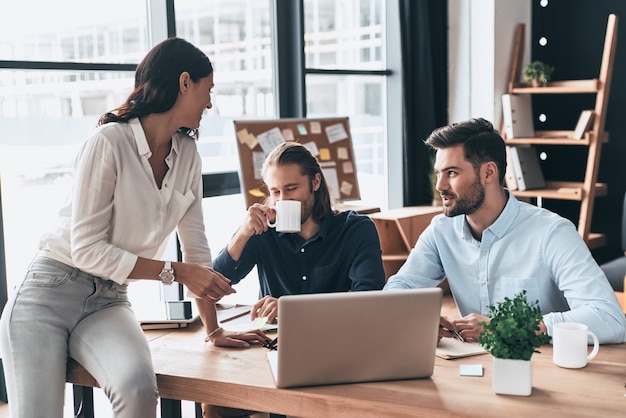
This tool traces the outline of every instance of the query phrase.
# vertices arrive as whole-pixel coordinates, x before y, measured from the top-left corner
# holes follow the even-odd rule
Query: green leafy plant
[[[483,329],[478,338],[479,344],[497,358],[507,359],[530,360],[534,352],[539,352],[535,349],[549,341],[549,336],[543,332],[539,333],[539,324],[542,319],[541,311],[537,300],[532,304],[528,303],[525,290],[511,299],[507,297],[502,302],[489,307],[490,322],[488,324],[484,322],[480,323]]]
[[[526,66],[523,70],[523,77],[524,81],[529,82],[535,80],[539,83],[544,84],[549,82],[555,69],[555,67],[549,65],[537,60],[532,62]]]

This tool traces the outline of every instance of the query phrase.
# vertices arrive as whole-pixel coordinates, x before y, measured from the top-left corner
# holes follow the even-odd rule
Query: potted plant
[[[541,61],[536,60],[532,62],[525,67],[523,71],[523,80],[530,83],[534,86],[544,85],[549,82],[554,71],[554,67],[546,64]]]
[[[549,341],[549,335],[539,331],[539,324],[543,318],[537,301],[529,305],[525,289],[512,299],[507,297],[503,301],[489,307],[490,323],[482,322],[483,329],[479,336],[478,343],[493,355],[493,385],[495,393],[512,395],[529,396],[532,391],[532,377],[531,358],[538,348]]]

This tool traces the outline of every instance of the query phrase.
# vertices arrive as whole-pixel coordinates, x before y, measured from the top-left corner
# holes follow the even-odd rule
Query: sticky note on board
[[[323,148],[319,149],[319,154],[320,158],[322,161],[326,161],[331,159],[331,154],[329,149],[327,148]]]
[[[345,147],[338,147],[337,150],[337,158],[341,160],[346,160],[349,158],[349,154],[347,148]]]
[[[255,136],[255,135],[250,133],[247,137],[245,141],[245,142],[248,146],[250,149],[254,149],[258,144],[258,142]]]
[[[312,155],[317,157],[320,153],[316,143],[312,141],[303,144],[304,147],[307,148]]]
[[[294,141],[295,139],[294,135],[293,130],[289,128],[286,128],[282,130],[282,134],[285,141]]]
[[[247,127],[236,132],[236,135],[240,143],[245,143],[247,138],[249,134]]]
[[[354,172],[354,168],[352,162],[350,161],[344,161],[342,165],[343,172],[347,174],[350,174]]]
[[[300,135],[307,135],[308,133],[306,127],[306,125],[301,123],[297,125],[297,128]]]
[[[348,135],[342,123],[338,123],[336,124],[327,126],[325,129],[329,142],[332,143],[348,138]]]
[[[255,179],[262,179],[262,174],[261,176],[262,168],[263,164],[265,160],[265,155],[263,152],[257,151],[253,151],[252,154],[253,174]]]
[[[320,122],[311,122],[310,125],[310,129],[312,134],[320,134],[321,132],[321,126]]]
[[[258,143],[258,142],[255,136],[246,129],[248,128],[243,128],[245,129],[240,130],[236,133],[237,137],[240,142],[241,143],[246,145],[251,149],[255,148]]]
[[[339,181],[336,168],[332,167],[322,167],[322,171],[324,175],[329,191],[331,198],[336,200],[340,199]]]
[[[342,181],[341,186],[340,192],[345,195],[348,196],[351,194],[353,187],[353,186],[350,182],[344,181]]]
[[[260,189],[256,188],[252,189],[251,189],[247,192],[251,195],[255,197],[264,197],[265,195]]]
[[[269,154],[272,150],[285,141],[283,137],[282,132],[277,126],[271,129],[258,135],[257,138],[258,141],[265,154]]]

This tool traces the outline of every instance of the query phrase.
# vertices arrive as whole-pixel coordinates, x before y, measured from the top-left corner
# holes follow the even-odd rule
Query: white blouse
[[[211,265],[211,256],[205,232],[202,208],[202,164],[194,139],[177,132],[172,138],[172,148],[166,160],[169,169],[163,180],[161,190],[157,186],[149,161],[151,154],[140,120],[135,119],[125,123],[110,123],[100,126],[82,147],[75,162],[72,197],[60,211],[60,225],[56,232],[44,235],[40,242],[40,254],[79,268],[86,272],[122,284],[126,281],[139,256],[158,260],[162,255],[172,232],[177,228],[184,261]]]

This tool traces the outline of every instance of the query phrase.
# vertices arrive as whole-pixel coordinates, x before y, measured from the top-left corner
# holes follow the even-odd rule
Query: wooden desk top
[[[596,358],[583,369],[564,369],[552,364],[552,345],[541,346],[541,352],[533,356],[533,391],[530,397],[496,395],[492,388],[492,357],[488,354],[455,360],[436,359],[434,373],[431,378],[423,379],[288,389],[276,389],[266,356],[267,349],[259,346],[248,349],[218,348],[204,342],[203,328],[198,323],[188,328],[164,332],[150,331],[146,333],[151,347],[161,398],[187,400],[302,417],[414,417],[419,416],[442,417],[498,417],[507,416],[592,417],[623,417],[626,410],[626,344],[602,345]],[[484,377],[460,376],[459,365],[481,363],[484,368]],[[93,379],[79,366],[71,375],[70,382],[93,387]],[[447,302],[442,310],[443,315],[454,317],[454,308]]]
[[[363,417],[467,416],[500,417],[512,414],[516,416],[582,416],[623,417],[626,409],[626,344],[601,346],[598,356],[583,369],[564,369],[552,364],[552,346],[546,345],[533,358],[533,391],[530,397],[495,395],[491,385],[492,358],[489,354],[456,360],[437,359],[433,376],[427,379],[313,387],[293,389],[276,389],[266,356],[267,348],[255,347],[246,350],[220,348],[204,343],[201,327],[196,327],[169,333],[150,342],[161,396],[165,398],[188,400],[303,417],[331,416],[336,417],[358,416]],[[485,370],[484,377],[465,377],[459,375],[459,364],[482,364]]]

